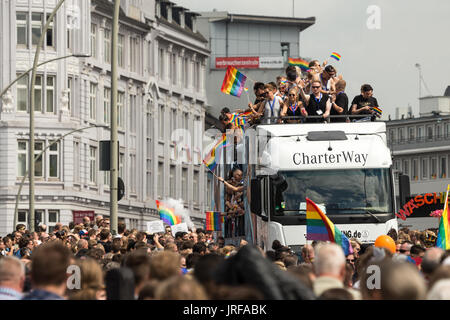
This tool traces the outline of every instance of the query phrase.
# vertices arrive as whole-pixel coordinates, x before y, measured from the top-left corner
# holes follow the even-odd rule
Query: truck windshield
[[[272,181],[274,200],[274,213],[278,216],[306,215],[306,196],[314,201],[326,214],[331,215],[362,213],[388,213],[393,212],[392,205],[392,189],[390,177],[390,169],[359,169],[337,170],[295,171],[280,171],[276,177],[272,177]]]

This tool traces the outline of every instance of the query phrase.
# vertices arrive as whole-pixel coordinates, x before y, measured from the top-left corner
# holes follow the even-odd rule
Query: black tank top
[[[309,116],[319,116],[324,114],[326,110],[326,106],[327,102],[329,99],[329,95],[327,94],[323,94],[318,98],[316,98],[312,93],[310,96],[309,103],[306,109],[308,113]],[[307,119],[307,122],[321,122],[324,120],[318,119]],[[317,113],[318,110],[321,110],[322,112]]]
[[[301,104],[299,103],[298,102],[296,106],[294,103],[294,106],[288,106],[287,112],[286,115],[289,116],[294,116],[298,117],[302,115],[301,112]],[[292,110],[293,108],[294,110],[294,111]]]

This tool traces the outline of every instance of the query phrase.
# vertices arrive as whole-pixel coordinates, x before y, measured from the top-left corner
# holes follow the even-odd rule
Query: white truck
[[[318,204],[336,226],[350,238],[355,238],[364,243],[373,243],[378,236],[398,229],[394,191],[394,182],[391,153],[386,142],[386,124],[381,122],[297,124],[277,124],[257,126],[242,139],[239,158],[243,159],[247,188],[246,223],[247,239],[268,250],[275,239],[297,252],[306,242],[306,196]],[[409,185],[403,187],[409,190]]]

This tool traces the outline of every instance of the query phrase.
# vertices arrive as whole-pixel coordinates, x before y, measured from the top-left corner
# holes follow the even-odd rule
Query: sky
[[[182,6],[196,12],[217,10],[237,14],[247,14],[299,18],[316,17],[316,23],[301,33],[300,42],[300,57],[308,58],[327,59],[332,52],[338,52],[342,57],[340,61],[328,60],[347,81],[347,93],[350,100],[360,93],[360,86],[365,83],[371,84],[374,89],[374,95],[383,111],[383,119],[390,113],[394,120],[396,107],[405,108],[410,105],[415,116],[419,116],[419,69],[414,65],[419,64],[424,82],[421,82],[421,96],[442,96],[450,81],[450,20],[447,16],[450,12],[450,1],[446,0],[296,0],[290,0],[171,0]],[[374,6],[378,13],[368,10]],[[368,20],[372,28],[367,27]]]

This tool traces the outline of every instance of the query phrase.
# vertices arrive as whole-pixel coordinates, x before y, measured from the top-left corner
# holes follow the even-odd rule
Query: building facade
[[[223,106],[235,109],[246,107],[249,101],[254,101],[253,86],[255,81],[267,82],[274,81],[278,75],[285,75],[285,69],[289,57],[296,58],[301,56],[300,33],[315,23],[315,17],[303,18],[258,16],[251,15],[233,14],[226,12],[202,12],[198,19],[198,29],[209,41],[211,54],[206,67],[206,88],[209,107],[207,111],[217,118]],[[248,77],[244,86],[249,88],[248,95],[244,93],[238,98],[225,94],[220,91],[227,65],[233,65]]]
[[[450,90],[447,90],[444,96],[420,98],[420,113],[419,117],[414,117],[409,112],[406,116],[398,115],[398,119],[386,121],[389,146],[392,152],[393,158],[393,168],[396,175],[397,191],[398,189],[398,174],[401,173],[409,176],[410,180],[411,195],[414,196],[423,194],[436,192],[438,194],[446,191],[446,187],[450,182],[448,174],[450,158]],[[435,222],[432,223],[437,224],[436,218],[428,218]],[[402,224],[401,219],[398,223]]]
[[[125,184],[125,196],[119,203],[119,219],[124,220],[129,228],[145,229],[147,221],[158,219],[155,200],[171,197],[180,200],[186,210],[190,212],[192,221],[198,226],[202,225],[203,211],[208,208],[204,189],[207,178],[202,164],[194,161],[202,151],[201,139],[206,101],[202,63],[209,56],[206,41],[191,28],[195,23],[195,14],[186,9],[170,12],[176,19],[166,22],[159,11],[162,1],[122,0],[118,41],[119,77],[118,85],[119,173]],[[88,58],[71,57],[42,65],[38,68],[35,89],[35,154],[39,153],[53,141],[61,139],[36,160],[35,174],[36,178],[36,223],[43,222],[51,227],[57,222],[68,223],[73,220],[74,211],[91,211],[109,217],[109,171],[99,171],[100,152],[99,142],[110,138],[111,77],[110,73],[113,2],[106,0],[67,0],[59,10],[46,35],[39,62],[71,54],[90,53]],[[30,76],[19,81],[2,97],[0,119],[0,235],[13,231],[15,201],[21,181],[28,169],[29,109]],[[0,81],[0,87],[4,88],[18,76],[32,66],[37,43],[45,23],[58,1],[49,0],[1,1],[0,16],[2,20],[0,57],[3,65]],[[29,191],[27,179],[19,199],[18,222],[29,225],[28,216]],[[190,139],[176,140],[176,129],[181,129]],[[181,68],[188,72],[188,86],[184,86]],[[77,129],[81,130],[62,138],[66,134]],[[176,22],[187,20],[187,26]],[[171,60],[175,53],[177,62]],[[77,19],[73,28],[73,16]]]

